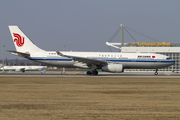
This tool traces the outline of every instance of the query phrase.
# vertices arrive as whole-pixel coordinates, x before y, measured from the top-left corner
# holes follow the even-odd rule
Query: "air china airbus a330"
[[[109,72],[120,73],[124,72],[124,69],[157,69],[169,66],[174,64],[175,62],[176,61],[172,60],[167,56],[158,54],[146,53],[131,53],[109,52],[78,52],[50,51],[46,51],[39,48],[34,44],[33,43],[18,27],[19,26],[9,26],[10,31],[16,50],[17,51],[8,51],[10,52],[15,55],[16,55],[32,60],[49,65],[63,67],[76,67],[90,69],[92,70],[87,72],[88,75],[98,75],[98,73],[97,69],[101,69],[104,71]],[[158,74],[156,70],[155,74]]]

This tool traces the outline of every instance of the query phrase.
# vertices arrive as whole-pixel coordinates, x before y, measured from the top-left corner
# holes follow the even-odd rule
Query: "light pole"
[[[63,52],[65,49],[66,45],[63,46]]]
[[[5,45],[3,45],[2,48],[3,49],[2,52],[2,59],[3,71],[4,73],[4,51]]]
[[[65,67],[63,67],[63,73],[65,73]],[[63,46],[63,52],[65,49],[66,45]]]

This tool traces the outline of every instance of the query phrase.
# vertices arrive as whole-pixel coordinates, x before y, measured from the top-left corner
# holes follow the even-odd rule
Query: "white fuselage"
[[[148,53],[129,53],[111,52],[60,52],[63,54],[71,56],[81,57],[94,59],[101,60],[105,61],[110,64],[122,64],[125,70],[130,68],[133,69],[156,69],[166,67],[175,63],[175,61],[170,59],[168,56],[158,54]],[[43,63],[55,66],[66,67],[72,67],[89,68],[86,63],[79,62],[74,60],[70,58],[64,57],[59,56],[55,51],[44,51],[42,52],[31,52],[30,55],[29,59],[32,60]],[[101,69],[102,67],[103,66],[98,66],[98,69]]]

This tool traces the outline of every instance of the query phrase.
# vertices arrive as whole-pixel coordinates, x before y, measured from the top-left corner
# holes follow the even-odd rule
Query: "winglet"
[[[61,53],[62,52],[57,51],[56,50],[57,55],[62,56],[66,56]]]

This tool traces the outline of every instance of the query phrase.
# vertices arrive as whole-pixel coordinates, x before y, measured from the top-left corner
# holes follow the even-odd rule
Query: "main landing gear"
[[[155,73],[153,74],[158,75],[158,71],[157,73],[158,69],[156,69]]]
[[[87,71],[87,75],[98,75],[98,71],[94,70],[90,71]]]

